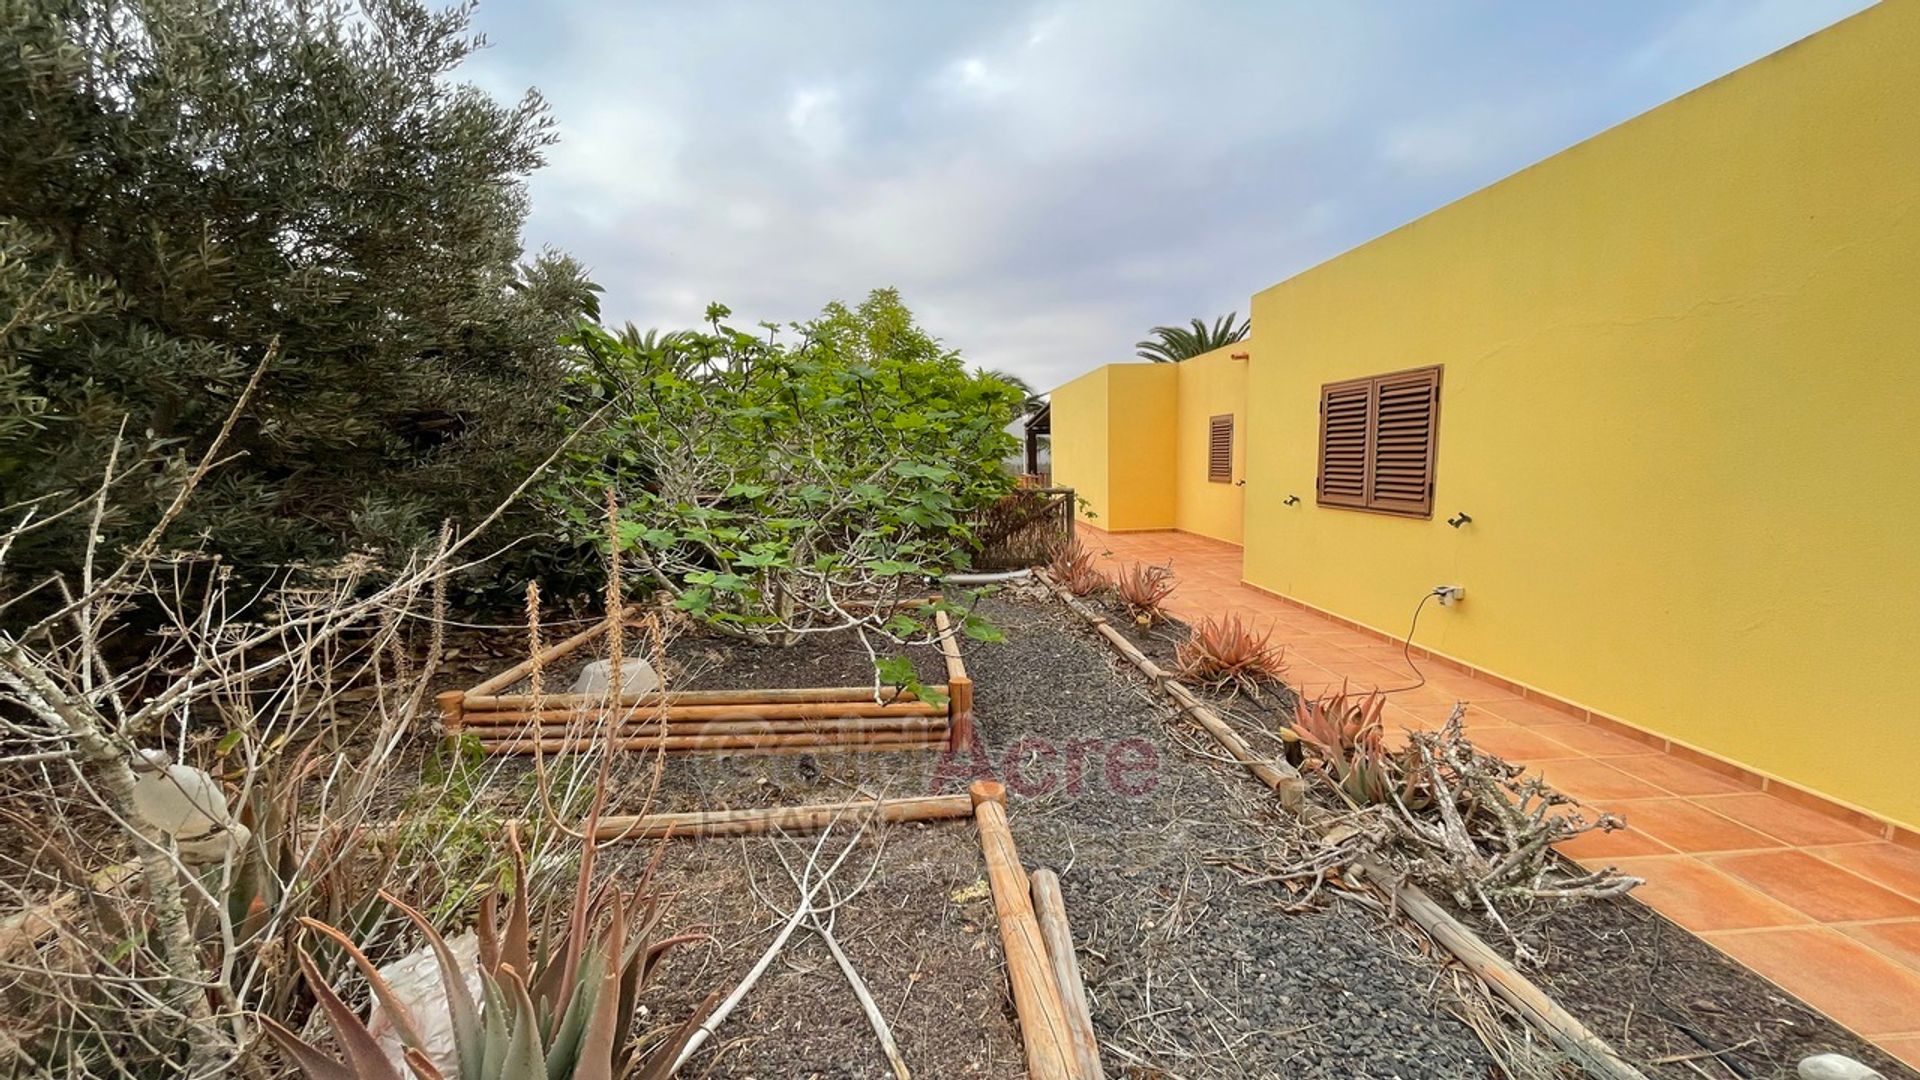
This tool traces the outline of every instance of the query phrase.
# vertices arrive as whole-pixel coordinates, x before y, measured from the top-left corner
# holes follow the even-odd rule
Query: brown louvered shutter
[[[1322,386],[1319,491],[1320,504],[1411,516],[1432,516],[1441,368],[1437,366]]]
[[[1377,378],[1373,383],[1373,441],[1370,463],[1367,506],[1371,509],[1414,515],[1431,515],[1439,379],[1438,367]]]
[[[1209,482],[1232,483],[1232,452],[1234,425],[1234,418],[1231,414],[1212,416],[1209,423],[1208,466],[1208,478]]]
[[[1368,452],[1372,388],[1371,379],[1325,385],[1322,390],[1318,500],[1321,504],[1352,507],[1366,506]]]

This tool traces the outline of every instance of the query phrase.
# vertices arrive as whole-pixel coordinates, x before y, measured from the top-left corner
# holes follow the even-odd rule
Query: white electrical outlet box
[[[1433,592],[1438,597],[1440,605],[1444,607],[1450,606],[1464,599],[1464,586],[1455,585],[1436,586]]]

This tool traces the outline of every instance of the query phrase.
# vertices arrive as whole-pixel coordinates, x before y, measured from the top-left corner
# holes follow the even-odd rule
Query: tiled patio
[[[1859,823],[1828,816],[1517,694],[1502,685],[1425,661],[1426,685],[1393,694],[1387,712],[1392,724],[1433,729],[1457,700],[1468,702],[1468,726],[1477,746],[1535,767],[1562,791],[1628,819],[1628,830],[1580,838],[1565,851],[1582,862],[1611,864],[1648,880],[1636,897],[1910,1065],[1920,1066],[1920,851],[1882,839]],[[1082,524],[1082,542],[1106,563],[1171,562],[1180,582],[1170,606],[1187,621],[1230,611],[1269,622],[1286,648],[1289,682],[1309,694],[1346,682],[1356,689],[1402,686],[1415,681],[1398,646],[1240,584],[1240,547],[1181,532],[1111,534]]]

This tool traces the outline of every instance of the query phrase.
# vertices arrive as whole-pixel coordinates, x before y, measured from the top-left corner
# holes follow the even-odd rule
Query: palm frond
[[[1179,362],[1244,340],[1250,331],[1250,319],[1241,319],[1235,311],[1219,318],[1210,326],[1200,317],[1190,319],[1188,327],[1155,326],[1148,339],[1136,343],[1137,357],[1156,363]]]

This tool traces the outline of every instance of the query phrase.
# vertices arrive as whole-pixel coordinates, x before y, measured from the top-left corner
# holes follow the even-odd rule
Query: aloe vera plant
[[[1147,626],[1165,615],[1165,603],[1176,587],[1177,580],[1170,565],[1155,565],[1136,563],[1120,573],[1114,583],[1115,596],[1140,625]]]
[[[1208,616],[1191,628],[1188,640],[1175,647],[1179,674],[1218,686],[1232,685],[1257,694],[1262,683],[1279,680],[1286,671],[1284,649],[1272,643],[1273,628],[1270,624],[1263,628],[1242,618],[1239,613],[1230,612],[1219,616]]]
[[[1396,754],[1386,747],[1383,717],[1386,697],[1376,692],[1356,701],[1344,689],[1315,701],[1296,698],[1290,731],[1308,752],[1308,763],[1321,771],[1348,800],[1360,806],[1384,804],[1398,800],[1410,809],[1421,809],[1432,801],[1404,752]]]
[[[1093,554],[1076,541],[1056,552],[1049,568],[1058,583],[1075,596],[1088,596],[1105,589],[1109,583],[1107,578],[1095,565]]]
[[[661,908],[649,889],[651,869],[630,893],[592,885],[593,843],[587,840],[569,911],[559,911],[560,900],[549,902],[539,923],[548,939],[535,942],[524,858],[516,838],[513,844],[514,888],[501,924],[497,893],[485,897],[478,922],[480,995],[473,995],[450,947],[422,913],[387,893],[381,896],[417,926],[436,957],[453,1033],[455,1071],[447,1072],[429,1058],[417,1019],[362,950],[341,931],[314,919],[304,925],[340,946],[360,969],[403,1045],[405,1062],[417,1080],[657,1080],[664,1077],[711,1004],[711,998],[669,1036],[636,1056],[632,1027],[641,995],[668,949],[702,935],[658,936]],[[338,1060],[274,1020],[264,1019],[266,1032],[311,1080],[408,1080],[389,1059],[367,1023],[334,991],[304,947],[297,949],[298,961],[345,1057]]]

